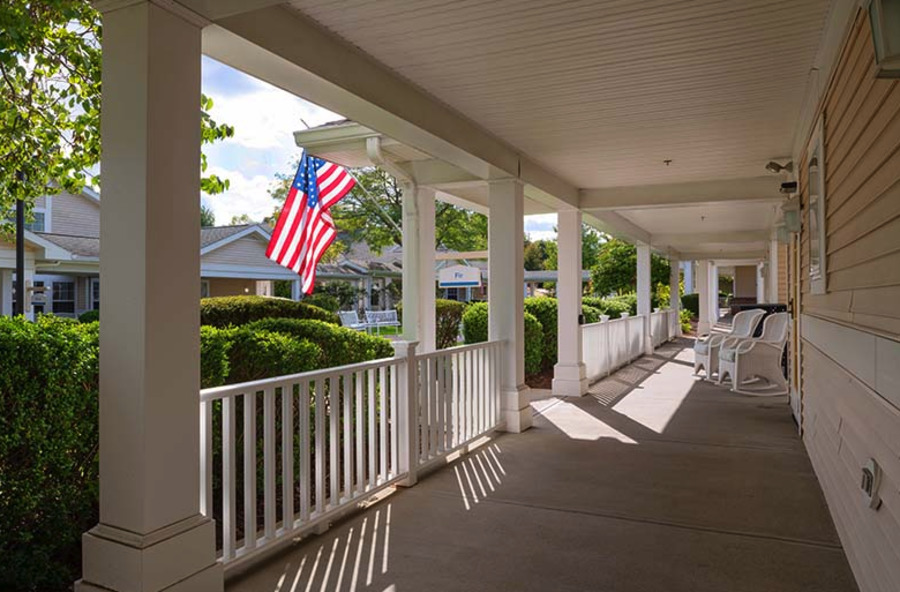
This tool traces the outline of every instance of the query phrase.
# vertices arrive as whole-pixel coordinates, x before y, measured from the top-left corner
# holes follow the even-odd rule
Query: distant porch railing
[[[645,352],[644,315],[635,315],[612,320],[607,320],[582,326],[582,358],[586,368],[586,374],[589,381],[594,381],[609,374],[639,357]],[[663,310],[650,314],[650,339],[654,348],[658,347],[676,336],[678,329],[678,312],[670,310]]]
[[[217,545],[225,571],[244,565],[307,532],[327,528],[327,523],[385,488],[403,481],[414,482],[417,471],[444,460],[448,455],[498,427],[500,415],[500,362],[503,343],[495,341],[416,355],[413,351],[403,356],[200,391],[201,513],[216,519]]]

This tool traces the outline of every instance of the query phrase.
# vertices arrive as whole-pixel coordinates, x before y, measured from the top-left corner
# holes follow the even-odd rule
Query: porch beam
[[[577,206],[578,189],[534,161],[521,156],[518,150],[408,82],[385,66],[325,29],[298,11],[285,6],[272,6],[218,20],[203,32],[204,52],[216,59],[349,118],[365,126],[454,165],[482,179],[492,179],[514,177],[543,190],[551,202]]]
[[[528,388],[525,384],[524,357],[524,217],[524,187],[518,179],[495,180],[489,183],[489,203],[488,232],[489,254],[488,266],[489,340],[504,340],[501,374],[501,416],[506,431],[521,432],[532,426],[532,416],[528,400]]]
[[[200,420],[199,391],[199,310],[198,287],[200,283],[199,198],[201,25],[155,2],[136,0],[103,13],[103,153],[104,203],[101,215],[102,274],[104,295],[100,352],[100,523],[83,536],[83,580],[76,584],[77,591],[223,590],[223,573],[216,559],[214,521],[199,513]]]
[[[577,209],[558,211],[558,276],[557,291],[558,313],[558,361],[554,368],[554,377],[552,383],[553,394],[564,396],[583,396],[587,391],[588,385],[585,366],[582,357],[582,336],[580,322],[582,311],[581,301],[583,280],[582,273],[582,213]]]
[[[598,211],[606,210],[637,209],[699,205],[718,205],[738,202],[745,203],[778,203],[784,199],[780,192],[779,178],[772,175],[739,179],[715,180],[682,183],[635,186],[583,189],[579,190],[579,207],[585,210]]]
[[[739,260],[751,260],[758,261],[766,257],[766,250],[762,249],[761,250],[713,251],[690,251],[681,253],[681,257],[686,260],[701,260],[705,259],[710,260],[734,261]]]
[[[603,212],[583,213],[584,221],[595,228],[622,240],[635,244],[651,244],[651,235],[646,230],[632,222],[620,214],[610,211]]]

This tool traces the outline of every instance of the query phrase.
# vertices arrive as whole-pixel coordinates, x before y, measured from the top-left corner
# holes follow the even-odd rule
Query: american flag
[[[266,254],[269,259],[300,274],[302,282],[302,291],[306,294],[312,293],[315,279],[316,266],[324,252],[333,241],[336,234],[334,223],[328,211],[331,206],[338,201],[355,186],[356,180],[342,167],[304,153],[268,246]]]

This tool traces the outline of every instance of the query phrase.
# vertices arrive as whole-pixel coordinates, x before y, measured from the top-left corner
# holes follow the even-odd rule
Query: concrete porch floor
[[[691,377],[689,339],[661,348],[593,386],[589,395],[577,400],[542,399],[534,402],[535,428],[519,435],[504,435],[424,479],[416,487],[400,491],[334,527],[324,535],[309,538],[226,586],[229,592],[295,592],[351,590],[404,591],[482,591],[502,590],[696,592],[824,592],[857,590],[785,398],[756,399],[739,396]]]

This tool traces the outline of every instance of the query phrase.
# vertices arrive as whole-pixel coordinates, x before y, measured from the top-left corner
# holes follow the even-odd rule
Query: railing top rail
[[[209,401],[247,392],[260,391],[265,389],[293,384],[304,381],[319,380],[356,372],[385,367],[405,362],[406,357],[390,357],[353,364],[333,367],[306,372],[263,379],[248,382],[225,385],[200,390],[200,401]]]
[[[632,315],[634,316],[622,317],[614,319],[610,319],[607,321],[602,321],[581,325],[582,329],[602,326],[622,322],[626,322],[630,319],[638,319],[642,318],[642,315]]]
[[[425,353],[417,353],[415,358],[424,359],[438,357],[443,355],[489,348],[503,343],[503,340],[494,340],[452,347]]]

